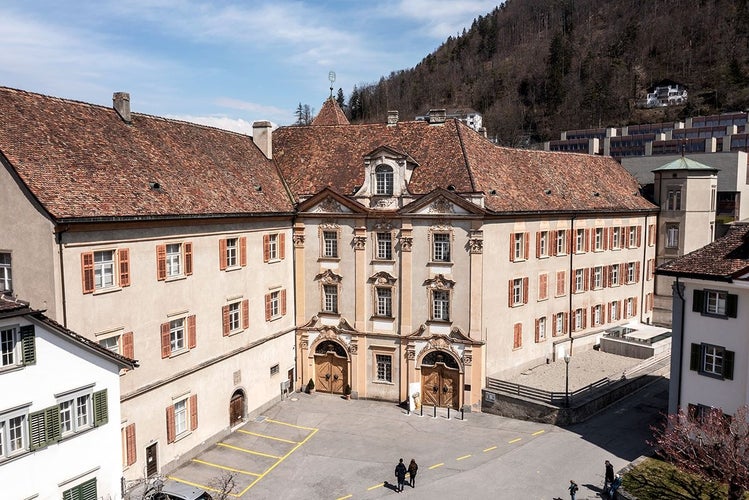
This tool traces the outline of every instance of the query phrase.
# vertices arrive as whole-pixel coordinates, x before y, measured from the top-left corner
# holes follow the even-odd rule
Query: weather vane
[[[330,88],[330,96],[332,99],[333,93],[333,83],[334,83],[336,79],[336,75],[334,71],[329,71],[328,79],[329,79],[331,85]]]

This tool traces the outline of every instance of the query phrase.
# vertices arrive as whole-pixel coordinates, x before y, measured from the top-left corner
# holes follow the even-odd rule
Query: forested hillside
[[[401,119],[410,119],[430,108],[469,106],[482,113],[489,136],[506,145],[520,145],[557,138],[560,130],[669,120],[722,111],[746,110],[749,106],[749,2],[745,0],[509,0],[485,16],[479,17],[462,35],[448,38],[435,52],[425,57],[415,68],[397,71],[375,83],[356,86],[349,97],[347,111],[352,121],[382,121],[390,109],[399,110]],[[661,80],[672,80],[687,86],[690,98],[686,106],[645,110],[635,108],[636,100],[644,98],[648,88]]]

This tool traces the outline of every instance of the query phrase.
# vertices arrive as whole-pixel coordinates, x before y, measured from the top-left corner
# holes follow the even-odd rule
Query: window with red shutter
[[[265,234],[267,235],[263,235],[263,262],[269,262],[270,258],[270,235]]]
[[[265,297],[265,320],[269,322],[272,318],[272,309],[271,298],[271,294],[266,294]]]
[[[523,289],[522,293],[523,297],[523,304],[527,304],[528,302],[529,290],[529,278],[525,276],[522,280],[522,285]]]
[[[196,315],[191,315],[187,317],[188,348],[193,350],[196,346]]]
[[[134,359],[134,351],[133,332],[127,332],[122,335],[122,352],[123,356]]]
[[[522,347],[522,323],[516,323],[514,326],[514,335],[513,348],[516,349]]]
[[[242,328],[246,330],[249,326],[249,299],[244,299],[241,304],[242,324]]]
[[[169,322],[161,324],[161,358],[168,358],[171,354],[170,330],[170,326]]]
[[[227,239],[219,239],[219,262],[220,270],[222,271],[226,270],[228,266],[227,243]]]
[[[129,249],[118,249],[119,269],[119,287],[126,287],[130,285],[130,276],[129,253]]]
[[[82,289],[84,294],[92,293],[95,287],[94,278],[94,259],[93,252],[86,252],[81,255],[82,267]]]
[[[229,310],[229,306],[222,306],[222,328],[223,336],[228,336],[230,332]]]
[[[166,415],[167,437],[167,443],[174,443],[176,435],[175,428],[175,410],[173,405],[171,405],[166,408]]]
[[[281,315],[286,315],[287,311],[286,291],[287,290],[283,289],[280,291],[281,311]]]
[[[198,410],[197,395],[191,395],[189,399],[190,424],[191,431],[197,430],[198,425]]]
[[[241,267],[246,267],[247,263],[247,237],[239,237],[239,258]]]
[[[185,275],[193,275],[193,247],[192,243],[184,243],[183,247],[184,249],[184,256],[185,262],[184,269]]]
[[[280,232],[279,237],[278,247],[279,255],[279,259],[283,260],[284,258],[285,260],[285,234]]]
[[[129,466],[135,463],[137,458],[136,438],[135,427],[135,422],[125,427],[126,458],[126,466]]]
[[[157,263],[157,279],[161,281],[165,280],[167,272],[166,267],[166,245],[156,245]]]

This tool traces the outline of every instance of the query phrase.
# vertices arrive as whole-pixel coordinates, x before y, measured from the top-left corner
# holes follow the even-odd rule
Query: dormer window
[[[385,165],[378,165],[375,170],[375,179],[376,183],[375,190],[375,194],[380,195],[393,195],[394,176],[392,167]]]

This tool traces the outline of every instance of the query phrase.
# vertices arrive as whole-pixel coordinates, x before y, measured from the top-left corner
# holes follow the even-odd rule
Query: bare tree
[[[234,496],[237,487],[235,479],[237,474],[226,471],[224,471],[210,483],[212,499],[219,500],[228,500],[230,496]]]
[[[662,455],[681,469],[694,473],[708,480],[728,484],[728,500],[739,500],[743,498],[744,491],[749,489],[749,418],[749,408],[745,405],[738,409],[732,417],[727,416],[719,409],[708,409],[701,411],[693,407],[686,414],[682,408],[677,414],[669,415],[662,427],[653,427],[655,440],[652,444],[658,447]]]

